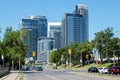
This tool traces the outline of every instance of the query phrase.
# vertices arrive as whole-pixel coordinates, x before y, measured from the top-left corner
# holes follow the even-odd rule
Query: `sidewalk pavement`
[[[10,71],[10,74],[7,75],[0,79],[1,80],[16,80],[19,74],[19,71]]]

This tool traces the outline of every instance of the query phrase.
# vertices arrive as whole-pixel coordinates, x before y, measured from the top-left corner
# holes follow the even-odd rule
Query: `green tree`
[[[54,58],[54,56],[56,52],[56,50],[55,50],[51,52],[49,56],[50,63],[55,63]]]
[[[71,58],[72,64],[73,66],[80,63],[80,56],[77,51],[78,47],[79,44],[77,42],[73,42],[69,45],[69,49],[71,49],[71,54]],[[70,62],[70,60],[69,57],[68,58]],[[70,56],[69,54],[68,56],[69,56]],[[68,50],[67,49],[67,51],[68,51]]]
[[[111,39],[110,44],[112,44],[108,46],[110,47],[108,47],[110,51],[109,52],[110,56],[109,54],[109,57],[114,57],[114,55],[118,57],[118,61],[119,60],[120,54],[120,39],[115,37],[116,38]]]
[[[102,31],[95,33],[95,37],[93,41],[92,41],[94,48],[95,46],[98,51],[100,56],[100,58],[102,62],[103,58],[105,58],[109,59],[109,53],[110,51],[109,46],[111,45],[110,42],[113,37],[113,29],[112,28],[108,28],[106,29],[103,31]]]
[[[90,42],[86,41],[86,42],[79,44],[78,48],[77,52],[78,51],[80,55],[80,59],[82,60],[82,65],[86,64],[85,63],[85,61],[89,61],[87,62],[89,63],[90,58],[89,58],[91,50],[92,50],[92,44]],[[86,55],[88,55],[88,58],[86,58]]]
[[[13,60],[14,64],[18,64],[19,58],[21,62],[24,62],[24,57],[27,49],[27,45],[23,42],[24,41],[20,39],[20,30],[14,31],[13,32],[12,27],[8,27],[6,30],[6,31],[3,38],[2,47],[3,53],[5,56],[6,62],[9,66],[12,62]],[[23,33],[24,31],[25,33],[21,35],[24,37],[25,37],[26,32],[27,33],[25,29],[21,29]]]

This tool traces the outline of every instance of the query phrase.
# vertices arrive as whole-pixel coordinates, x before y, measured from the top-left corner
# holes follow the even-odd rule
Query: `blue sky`
[[[120,0],[0,0],[0,26],[2,29],[2,34],[0,34],[2,37],[7,26],[12,26],[14,30],[17,30],[18,28],[18,24],[21,20],[23,18],[27,18],[31,15],[39,15],[46,16],[48,20],[48,22],[57,21],[61,21],[64,13],[70,13],[75,9],[75,5],[79,4],[83,4],[88,5],[89,13],[89,39],[92,40],[94,39],[94,33],[98,32],[107,28],[108,27],[113,27],[113,32],[114,30],[115,34],[115,36],[120,37],[120,6]],[[119,31],[119,32],[115,32],[116,31]]]

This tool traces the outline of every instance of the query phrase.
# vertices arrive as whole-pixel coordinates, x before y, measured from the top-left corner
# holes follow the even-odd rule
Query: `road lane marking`
[[[44,75],[49,78],[55,79],[56,77],[49,75]]]

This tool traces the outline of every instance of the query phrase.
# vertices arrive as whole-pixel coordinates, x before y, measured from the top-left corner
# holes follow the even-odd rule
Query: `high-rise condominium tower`
[[[61,48],[61,22],[48,22],[48,37],[53,38],[55,41],[55,49],[57,49]]]
[[[69,45],[73,42],[76,42],[81,43],[87,40],[88,40],[88,8],[87,6],[82,4],[78,4],[77,6],[76,4],[75,11],[74,9],[73,13],[66,13],[63,15],[62,22],[62,47]]]
[[[28,31],[28,36],[27,34],[28,38],[26,39],[24,39],[28,46],[28,50],[26,56],[26,58],[28,58],[32,57],[32,53],[33,51],[37,54],[37,45],[38,37],[47,37],[47,20],[45,16],[31,16],[27,19],[22,19],[21,25],[22,27],[27,29]],[[36,61],[37,55],[34,57],[34,61],[35,59]]]

